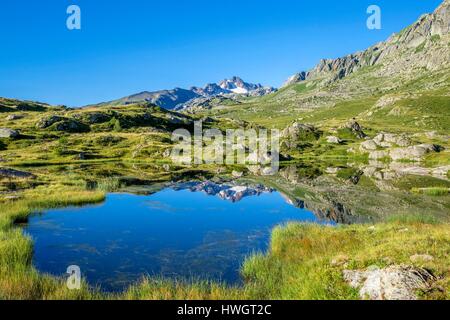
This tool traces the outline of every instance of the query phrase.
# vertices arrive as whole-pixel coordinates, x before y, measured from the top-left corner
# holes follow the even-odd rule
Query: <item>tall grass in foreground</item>
[[[33,246],[31,239],[24,235],[22,231],[14,226],[14,222],[26,222],[29,215],[40,210],[66,206],[100,202],[104,200],[104,194],[100,192],[93,192],[81,190],[77,188],[60,185],[40,186],[35,189],[25,191],[22,199],[15,201],[7,201],[0,203],[0,299],[52,299],[65,298],[70,299],[95,297],[94,293],[89,290],[85,283],[81,291],[70,291],[63,285],[63,281],[52,277],[39,274],[31,265]]]
[[[252,298],[287,299],[358,299],[358,293],[344,282],[342,273],[343,269],[364,269],[373,265],[381,267],[393,264],[414,264],[409,257],[415,254],[430,254],[434,260],[416,265],[429,269],[440,279],[435,285],[437,289],[433,294],[432,299],[448,299],[450,284],[450,258],[448,254],[450,247],[450,228],[448,224],[435,225],[419,222],[416,218],[409,221],[376,224],[375,229],[368,225],[361,225],[329,227],[293,223],[276,228],[273,232],[270,254],[264,255],[260,254],[252,257],[245,262],[242,270],[247,282],[246,288]],[[422,297],[431,298],[426,291]]]

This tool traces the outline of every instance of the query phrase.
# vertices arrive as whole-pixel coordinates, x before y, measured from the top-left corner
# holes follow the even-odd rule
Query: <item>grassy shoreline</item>
[[[28,216],[34,212],[64,206],[80,205],[102,202],[106,196],[104,192],[83,190],[75,186],[58,185],[42,186],[24,192],[23,199],[0,204],[0,299],[186,299],[358,299],[357,292],[346,284],[342,275],[343,269],[360,269],[375,265],[382,267],[392,264],[408,264],[426,268],[432,271],[438,279],[432,291],[419,293],[423,299],[449,299],[450,285],[450,278],[448,250],[450,246],[450,224],[424,220],[419,217],[397,217],[388,222],[377,223],[373,229],[368,224],[332,227],[292,223],[277,227],[273,230],[270,250],[264,254],[256,254],[247,258],[241,269],[246,284],[241,287],[232,287],[217,283],[202,281],[179,281],[156,278],[144,278],[121,294],[110,294],[102,292],[97,288],[90,288],[87,283],[83,283],[82,289],[73,291],[67,289],[64,280],[40,273],[32,266],[33,243],[21,230],[14,225],[14,221],[25,221]],[[415,254],[428,254],[434,257],[433,261],[422,263],[412,263],[409,257]]]

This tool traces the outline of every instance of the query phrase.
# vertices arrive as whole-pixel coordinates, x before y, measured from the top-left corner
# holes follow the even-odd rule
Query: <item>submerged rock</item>
[[[369,153],[369,159],[376,160],[377,160],[389,157],[389,155],[388,151],[374,151]]]
[[[379,133],[373,140],[376,144],[382,147],[391,147],[394,145],[396,145],[400,147],[407,147],[411,145],[411,141],[407,136],[388,133]]]

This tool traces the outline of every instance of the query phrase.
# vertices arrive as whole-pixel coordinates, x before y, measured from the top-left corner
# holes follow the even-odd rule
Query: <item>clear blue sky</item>
[[[422,13],[431,12],[440,4],[441,0],[279,0],[275,1],[255,0],[230,1],[194,0],[126,0],[0,0],[0,96],[34,100],[57,104],[76,106],[114,99],[144,90],[154,90],[181,87],[199,86],[235,75],[241,76],[246,81],[278,86],[293,73],[311,68],[322,58],[333,58],[366,48],[415,21]],[[82,11],[82,31],[69,31],[66,27],[66,9],[71,4],[78,4]],[[378,4],[382,10],[382,30],[371,31],[366,28],[366,9],[371,4]]]

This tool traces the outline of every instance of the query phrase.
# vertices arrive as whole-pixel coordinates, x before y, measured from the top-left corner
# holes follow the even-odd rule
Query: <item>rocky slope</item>
[[[448,47],[448,41],[438,48],[434,46],[433,50],[428,50],[441,40],[441,37],[446,37],[450,32],[450,1],[446,0],[433,12],[435,13],[422,15],[417,22],[394,35],[384,42],[379,43],[371,47],[364,51],[352,54],[336,59],[322,59],[311,71],[297,73],[287,80],[285,86],[307,80],[321,79],[327,82],[332,82],[344,78],[365,67],[378,66],[383,66],[379,73],[386,75],[404,71],[406,67],[413,68],[417,68],[421,67],[430,70],[435,70],[443,65],[449,65],[450,61],[450,51]],[[427,59],[419,59],[412,57],[413,54],[425,49]]]

